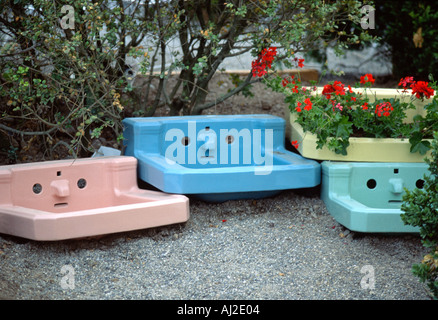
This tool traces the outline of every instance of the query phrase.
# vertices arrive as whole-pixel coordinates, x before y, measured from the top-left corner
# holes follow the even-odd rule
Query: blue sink
[[[165,192],[190,195],[208,201],[219,202],[234,199],[260,198],[274,195],[286,189],[309,188],[319,185],[321,180],[321,168],[318,162],[304,158],[298,154],[286,150],[284,146],[285,132],[285,121],[279,117],[268,115],[202,115],[198,116],[129,118],[123,119],[124,129],[124,154],[133,156],[138,159],[138,177],[143,181]]]

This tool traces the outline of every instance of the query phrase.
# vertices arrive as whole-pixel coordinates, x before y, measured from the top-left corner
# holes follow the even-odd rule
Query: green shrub
[[[375,0],[375,13],[376,25],[375,34],[381,38],[382,42],[389,45],[389,52],[387,52],[393,66],[393,74],[396,80],[408,75],[424,81],[428,80],[429,74],[433,74],[434,78],[438,78],[436,71],[438,68],[438,43],[436,39],[438,36],[438,2],[434,1],[409,1],[387,0]]]
[[[3,106],[0,115],[0,129],[10,133],[18,143],[22,152],[38,147],[46,160],[64,156],[67,152],[74,156],[86,155],[91,150],[91,142],[102,135],[108,136],[113,140],[121,139],[122,130],[121,121],[123,114],[122,95],[129,87],[123,71],[126,67],[125,60],[129,48],[122,43],[116,34],[120,31],[120,21],[121,9],[117,7],[110,8],[107,1],[102,1],[98,4],[83,0],[74,2],[70,7],[71,11],[62,10],[63,3],[52,1],[11,0],[3,2],[0,6],[0,25],[4,35],[9,35],[2,39],[3,46],[0,50],[0,102]],[[138,25],[127,17],[123,23],[130,32],[125,31],[125,36],[132,35],[131,43],[137,40],[132,31]],[[70,12],[75,15],[69,20],[74,23],[74,28],[63,28],[60,22]],[[106,33],[101,32],[105,26]]]
[[[167,108],[171,115],[199,114],[238,93],[250,96],[250,85],[261,78],[254,78],[251,72],[243,79],[233,78],[234,89],[208,100],[210,80],[226,59],[250,52],[256,58],[263,49],[276,45],[281,53],[276,58],[275,67],[289,66],[287,60],[322,44],[344,49],[350,44],[364,42],[371,39],[365,30],[358,35],[346,29],[346,22],[358,25],[363,15],[359,9],[369,1],[347,0],[322,2],[318,0],[227,1],[171,0],[154,1],[134,0],[130,1],[114,0],[79,1],[5,0],[0,3],[0,40],[2,44],[0,51],[0,123],[1,137],[7,137],[12,141],[10,145],[17,148],[17,158],[22,158],[27,151],[37,146],[45,159],[59,158],[68,151],[72,156],[87,156],[93,151],[93,141],[100,138],[115,142],[121,147],[122,134],[121,119],[127,116],[153,116],[158,108]],[[137,86],[126,72],[131,66],[127,58],[137,60],[143,85]],[[176,71],[176,81],[169,81],[170,75]],[[71,10],[63,10],[67,4]]]
[[[419,227],[422,244],[430,251],[419,264],[413,265],[413,273],[420,278],[421,282],[426,282],[434,297],[438,299],[438,133],[435,133],[432,145],[432,154],[431,159],[425,159],[429,166],[430,174],[424,177],[424,184],[422,189],[406,190],[401,208],[404,213],[401,216],[404,223],[417,227]]]

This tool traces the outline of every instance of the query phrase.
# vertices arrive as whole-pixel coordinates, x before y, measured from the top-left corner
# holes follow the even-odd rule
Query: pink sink
[[[36,240],[47,241],[77,238],[142,229],[185,222],[189,219],[189,199],[182,195],[173,195],[155,191],[139,189],[137,185],[137,161],[134,157],[119,156],[115,157],[103,157],[53,161],[4,166],[0,166],[0,233]]]

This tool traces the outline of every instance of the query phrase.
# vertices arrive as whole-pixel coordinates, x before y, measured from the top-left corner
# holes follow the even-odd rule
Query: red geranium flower
[[[409,77],[401,78],[399,83],[398,86],[403,86],[403,88],[405,88],[415,83],[415,82],[412,76],[407,76]]]
[[[334,83],[332,84],[328,84],[324,86],[322,93],[327,99],[330,99],[333,92],[336,94],[334,95],[345,95],[346,92],[345,89],[344,85],[339,81],[334,81]]]
[[[334,81],[333,86],[335,90],[335,94],[338,95],[345,95],[346,92],[344,86],[341,81]]]
[[[264,49],[261,54],[261,59],[263,63],[265,63],[268,68],[271,68],[271,65],[277,53],[276,47],[271,47],[266,49]]]
[[[286,87],[289,83],[294,84],[299,83],[301,82],[299,78],[295,79],[295,75],[293,75],[283,78],[282,83],[283,87]]]
[[[296,148],[297,150],[299,146],[299,145],[297,140],[293,141],[291,141],[292,146]]]
[[[393,108],[390,102],[384,102],[376,105],[376,109],[375,112],[380,118],[382,115],[387,117],[390,116],[391,111],[393,111]]]
[[[335,91],[332,85],[330,84],[328,84],[323,87],[323,89],[322,94],[328,99],[332,98],[331,97],[331,93]]]
[[[414,78],[412,76],[408,76],[410,77],[401,78],[399,83],[398,86],[402,86],[403,87],[403,91],[401,92],[407,92],[407,87],[412,87],[415,83]]]
[[[253,61],[252,64],[252,72],[254,77],[262,77],[267,74],[267,73],[264,67],[257,61]]]
[[[282,86],[285,87],[290,83],[288,80],[289,79],[283,78],[282,82]]]
[[[375,80],[372,75],[373,74],[365,74],[364,76],[360,77],[360,82],[361,84],[365,84],[369,83],[374,84]]]
[[[418,81],[411,85],[412,89],[412,94],[416,94],[415,95],[418,99],[426,97],[428,99],[432,96],[434,95],[434,91],[431,87],[430,89],[428,82],[420,81]]]
[[[300,68],[303,68],[304,66],[304,64],[303,64],[305,60],[305,59],[298,58],[294,58],[294,61],[297,62],[297,66]]]
[[[312,109],[312,103],[310,99],[311,98],[308,98],[304,100],[304,102],[306,105],[305,104],[304,110],[308,111]]]
[[[267,74],[266,68],[270,69],[272,65],[272,63],[277,53],[276,47],[269,47],[271,48],[267,48],[263,49],[259,56],[256,60],[252,61],[252,68],[253,76],[256,77],[262,77]]]

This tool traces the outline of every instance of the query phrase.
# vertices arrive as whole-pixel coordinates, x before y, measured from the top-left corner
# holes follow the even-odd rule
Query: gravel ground
[[[417,235],[385,235],[349,233],[329,215],[316,189],[285,191],[274,197],[256,200],[238,200],[221,203],[209,203],[191,199],[191,217],[187,223],[86,239],[55,242],[37,242],[4,235],[0,235],[0,297],[4,299],[95,299],[202,300],[206,299],[245,300],[347,300],[429,300],[430,296],[425,286],[411,272],[412,264],[420,262],[425,252]]]

